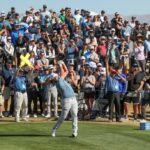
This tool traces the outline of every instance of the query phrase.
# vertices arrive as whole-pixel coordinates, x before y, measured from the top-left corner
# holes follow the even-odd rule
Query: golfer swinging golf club
[[[63,61],[59,61],[58,64],[60,71],[60,76],[56,75],[58,74],[53,73],[51,77],[51,80],[55,81],[56,83],[57,88],[61,95],[61,99],[62,111],[60,116],[57,122],[54,126],[51,133],[52,137],[55,137],[56,130],[59,128],[62,123],[66,118],[70,110],[72,118],[72,136],[75,137],[77,136],[78,126],[78,120],[77,116],[78,110],[78,104],[76,99],[75,94],[70,84],[65,81],[65,77],[67,76],[68,72],[68,70],[66,66]]]

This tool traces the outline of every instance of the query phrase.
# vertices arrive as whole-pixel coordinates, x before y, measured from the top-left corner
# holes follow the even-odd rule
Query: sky
[[[42,5],[45,4],[48,6],[48,9],[51,9],[59,12],[60,8],[70,7],[73,9],[79,8],[80,9],[85,9],[99,13],[101,10],[105,10],[107,13],[108,14],[113,14],[116,12],[118,12],[123,15],[139,15],[150,14],[150,0],[0,0],[1,2],[0,12],[1,11],[8,12],[12,6],[16,7],[17,12],[22,13],[26,11],[24,10],[30,9],[28,8],[32,6],[36,9],[42,8]]]

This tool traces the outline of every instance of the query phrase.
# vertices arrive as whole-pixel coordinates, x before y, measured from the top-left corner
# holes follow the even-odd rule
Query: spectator
[[[138,106],[140,102],[140,95],[143,88],[143,87],[145,80],[145,74],[144,72],[140,72],[138,68],[138,65],[137,64],[133,64],[129,74],[127,77],[128,85],[127,92],[124,104],[125,114],[125,118],[128,119],[128,105],[132,100],[133,104],[133,111],[134,113],[133,118],[136,120],[138,116]]]
[[[14,97],[15,101],[14,105],[15,107],[15,120],[16,122],[20,122],[20,114],[22,108],[22,118],[24,121],[28,121],[26,117],[27,116],[28,104],[27,90],[26,83],[27,80],[23,73],[24,73],[23,70],[17,70],[16,75],[14,79],[14,85],[15,93]]]
[[[94,76],[94,74],[93,76],[91,70],[89,66],[86,66],[85,68],[85,72],[84,76],[81,81],[81,85],[83,89],[84,93],[84,95],[88,109],[87,115],[90,116],[91,114],[92,109],[95,98],[95,86],[96,80]]]
[[[145,56],[143,42],[144,41],[138,40],[136,44],[135,42],[135,50],[134,48],[135,54],[135,59],[138,65],[141,69],[144,73],[145,71],[145,67],[146,61],[145,60]]]
[[[144,87],[144,91],[142,92],[144,92],[142,100],[142,119],[146,119],[146,107],[150,102],[150,79],[147,79],[145,82]]]
[[[115,110],[116,118],[116,122],[121,122],[120,107],[120,100],[119,87],[119,83],[118,78],[122,80],[124,80],[124,78],[120,76],[118,72],[116,70],[112,69],[109,68],[109,65],[107,60],[106,63],[106,84],[107,98],[109,102],[109,121],[112,122],[113,120],[113,113],[114,103],[115,105]]]
[[[0,118],[1,118],[5,117],[3,115],[3,109],[2,109],[4,101],[3,95],[4,93],[3,94],[5,86],[3,85],[5,85],[4,80],[0,75]]]
[[[44,117],[49,118],[52,116],[51,113],[52,109],[51,108],[52,98],[54,102],[54,116],[57,120],[58,116],[58,94],[55,82],[51,80],[52,76],[55,74],[54,71],[54,66],[52,65],[50,65],[48,69],[49,69],[49,75],[46,80],[47,81],[45,81],[47,85],[46,90],[47,107],[47,115]]]

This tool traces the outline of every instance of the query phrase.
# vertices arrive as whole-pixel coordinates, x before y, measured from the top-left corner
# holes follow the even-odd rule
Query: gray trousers
[[[58,116],[58,104],[57,103],[58,93],[56,88],[52,89],[51,89],[47,91],[47,113],[51,115],[51,101],[53,98],[54,106],[54,116]]]
[[[76,98],[77,97],[73,97],[71,98],[67,98],[62,100],[62,111],[60,116],[56,124],[54,125],[53,130],[54,130],[58,129],[63,122],[66,118],[70,110],[71,113],[72,121],[72,133],[77,133],[78,129],[78,115],[77,117],[78,111],[78,104]]]
[[[22,118],[25,118],[27,114],[28,110],[28,99],[26,91],[25,93],[17,92],[15,92],[14,98],[15,102],[14,100],[15,112],[15,116],[16,118],[20,118],[20,112],[22,108]]]

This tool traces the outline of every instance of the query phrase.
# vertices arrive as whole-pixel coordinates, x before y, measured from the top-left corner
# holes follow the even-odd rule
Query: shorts
[[[141,94],[140,93],[132,92],[128,92],[125,97],[124,103],[125,101],[125,103],[129,103],[133,102],[135,104],[139,104],[141,101]]]
[[[142,106],[144,106],[150,104],[150,93],[144,93],[144,95],[142,99]]]
[[[8,100],[9,99],[11,94],[10,91],[10,87],[5,87],[4,92],[4,100]]]
[[[84,93],[84,98],[87,99],[94,99],[95,97],[95,92],[91,92],[89,93]]]
[[[2,106],[4,102],[4,99],[2,95],[0,95],[0,106]]]

